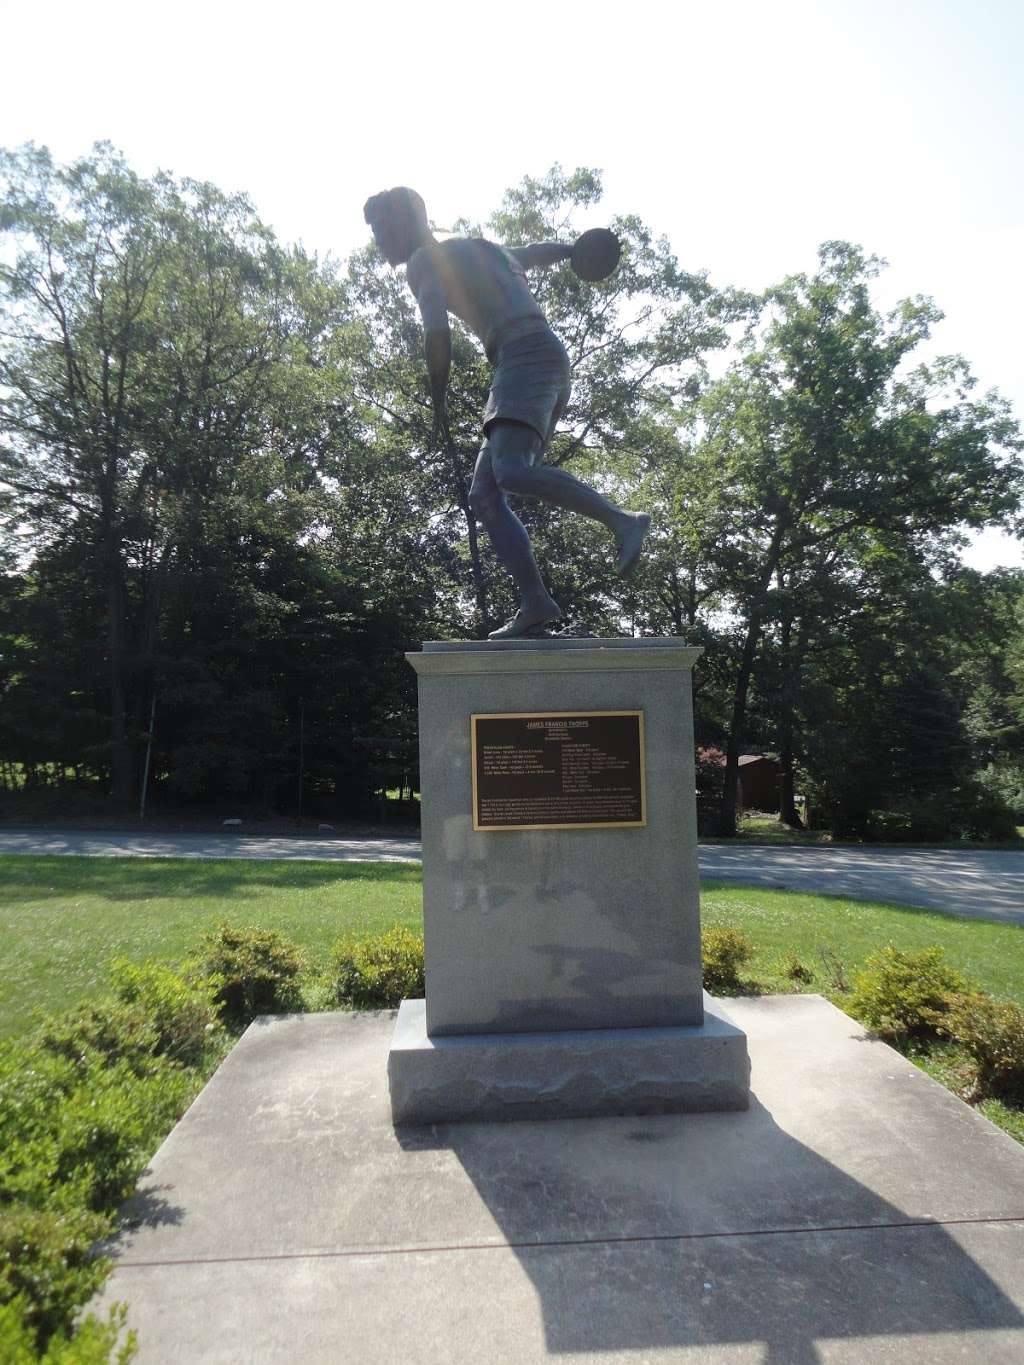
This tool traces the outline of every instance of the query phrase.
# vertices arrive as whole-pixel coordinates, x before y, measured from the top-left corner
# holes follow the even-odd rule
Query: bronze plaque
[[[643,712],[639,711],[476,714],[472,715],[473,828],[479,831],[547,828],[636,827],[646,825]]]

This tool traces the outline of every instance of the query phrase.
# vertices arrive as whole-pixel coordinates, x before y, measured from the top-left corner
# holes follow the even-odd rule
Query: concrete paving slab
[[[730,1016],[749,1036],[754,1107],[745,1112],[392,1129],[384,1070],[394,1014],[297,1016],[254,1024],[161,1149],[128,1212],[137,1220],[115,1249],[120,1262],[102,1301],[126,1300],[141,1342],[140,1361],[681,1361],[692,1362],[1016,1361],[1024,1358],[1024,1150],[818,996],[729,1001]]]

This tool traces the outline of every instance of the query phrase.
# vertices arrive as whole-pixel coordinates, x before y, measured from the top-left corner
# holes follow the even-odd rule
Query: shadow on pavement
[[[746,1344],[759,1344],[769,1365],[809,1365],[820,1360],[818,1341],[887,1338],[885,1358],[900,1359],[899,1338],[1005,1331],[1022,1334],[1014,1348],[1024,1360],[1024,1316],[981,1264],[963,1247],[960,1232],[903,1211],[783,1131],[755,1099],[749,1113],[557,1123],[490,1124],[395,1130],[405,1151],[447,1149],[457,1157],[536,1290],[549,1353],[605,1353]],[[963,1359],[992,1359],[984,1343],[965,1341]],[[1024,1225],[1018,1223],[1015,1245],[1019,1257]]]

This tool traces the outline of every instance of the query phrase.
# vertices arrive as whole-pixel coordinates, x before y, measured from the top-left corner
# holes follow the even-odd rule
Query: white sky
[[[827,238],[845,237],[890,260],[877,297],[884,306],[909,293],[931,293],[947,315],[935,336],[936,350],[966,354],[983,388],[998,387],[1024,417],[1024,376],[1018,332],[1024,312],[1024,80],[1024,6],[1017,0],[648,0],[603,5],[592,0],[358,5],[181,0],[174,6],[99,0],[39,4],[0,0],[0,35],[6,52],[0,92],[0,145],[43,142],[65,160],[108,138],[146,175],[159,167],[250,193],[261,216],[284,238],[339,256],[368,240],[360,209],[368,194],[397,182],[419,188],[436,222],[486,218],[506,187],[557,162],[603,169],[607,212],[633,211],[669,239],[685,267],[709,269],[715,281],[755,288],[813,264],[816,245]],[[978,567],[1024,562],[1020,544],[989,533],[968,556]]]

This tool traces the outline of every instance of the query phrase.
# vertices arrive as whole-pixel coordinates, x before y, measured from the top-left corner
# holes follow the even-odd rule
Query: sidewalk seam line
[[[936,1228],[1024,1223],[1024,1214],[993,1217],[912,1220],[886,1223],[825,1225],[802,1228],[754,1229],[729,1232],[706,1232],[534,1241],[354,1248],[330,1251],[302,1251],[230,1256],[211,1256],[162,1260],[130,1261],[115,1261],[113,1270],[196,1265],[269,1262],[293,1260],[350,1259],[375,1256],[401,1256],[466,1252],[521,1251],[682,1242],[758,1237],[774,1237],[867,1231],[881,1231],[911,1228]]]

